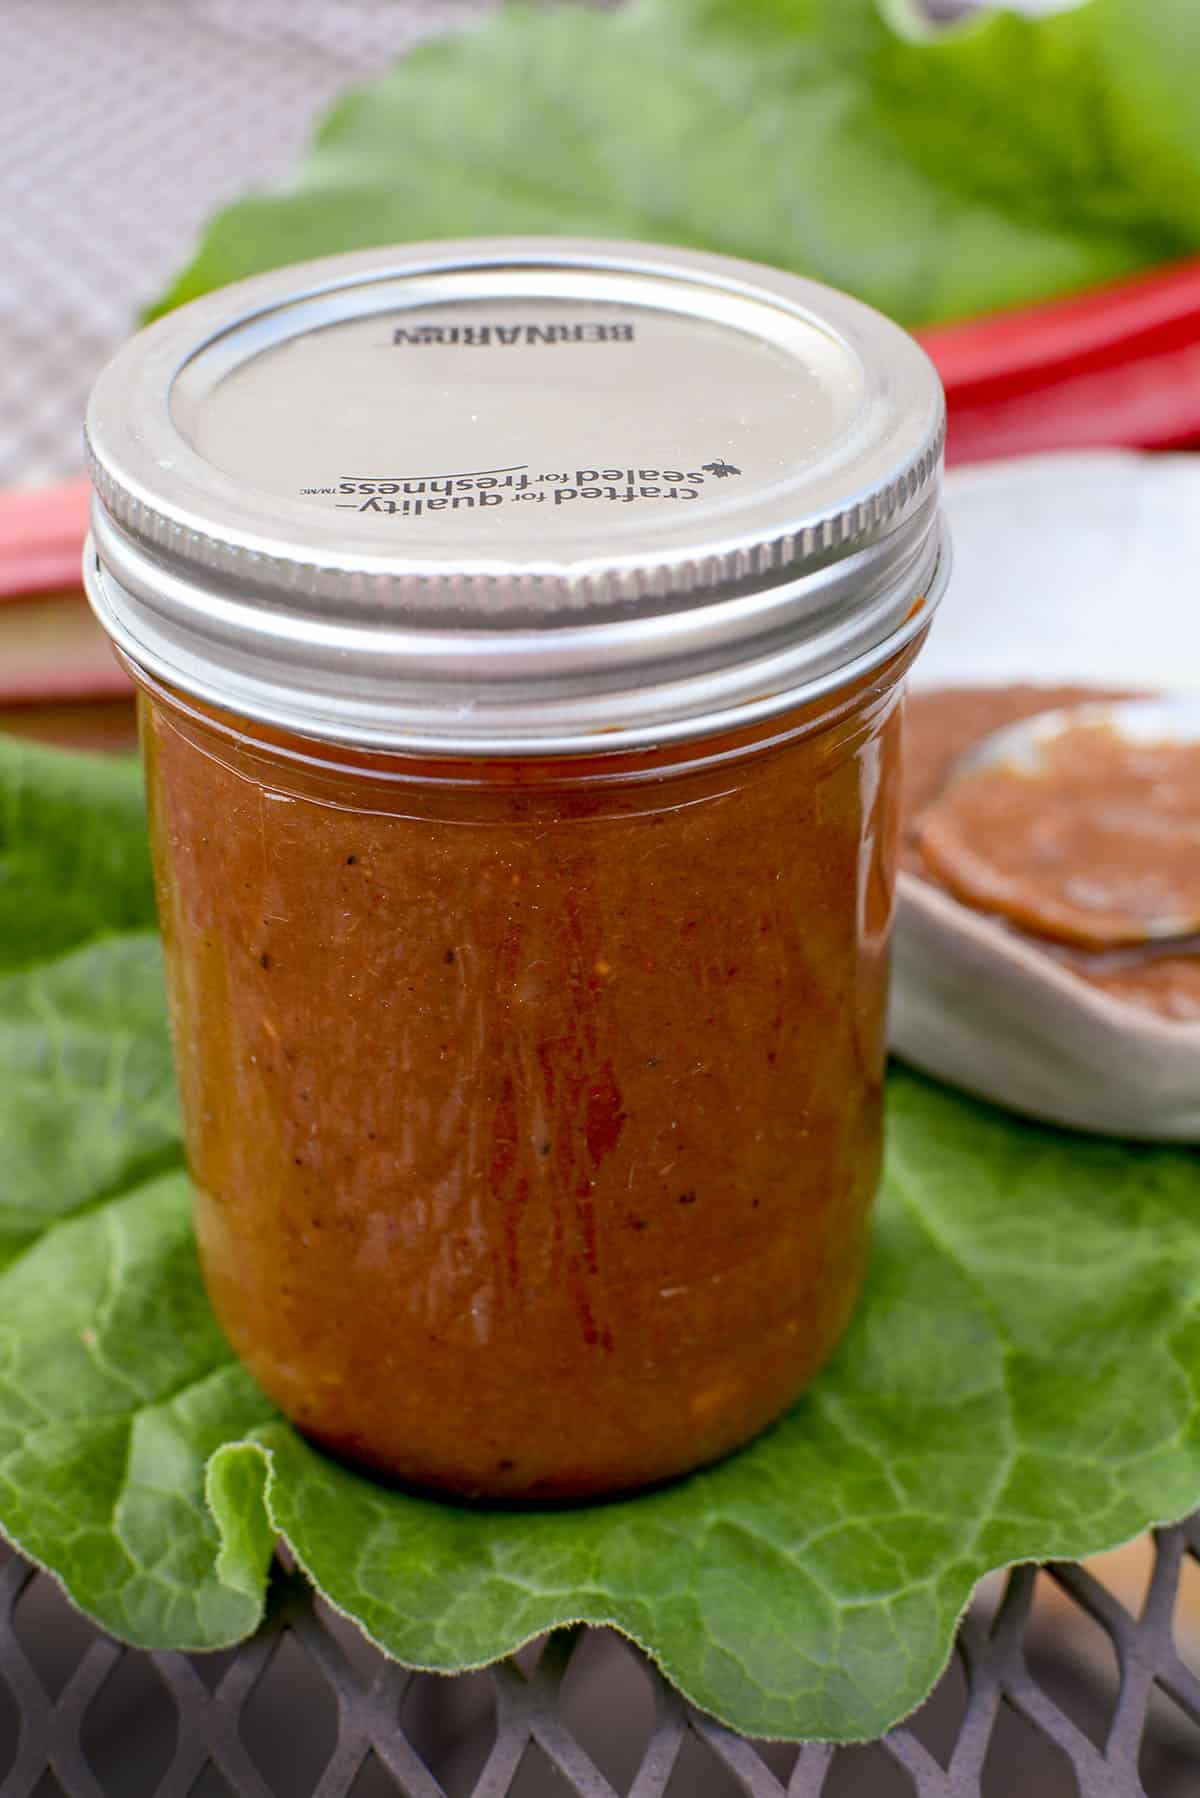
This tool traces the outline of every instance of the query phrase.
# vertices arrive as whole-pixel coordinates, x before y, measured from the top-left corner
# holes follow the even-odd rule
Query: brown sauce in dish
[[[1200,937],[1179,945],[1130,950],[1107,956],[1100,955],[1072,957],[1063,952],[1058,958],[1075,973],[1120,1000],[1180,1022],[1200,1022]]]
[[[514,1498],[579,1497],[648,1484],[725,1454],[783,1412],[833,1349],[859,1293],[880,1156],[888,951],[899,822],[899,679],[916,646],[868,682],[753,734],[635,756],[439,764],[304,744],[157,696],[143,705],[151,823],[201,1258],[212,1301],[233,1346],[277,1403],[317,1442],[374,1468],[449,1493]]]
[[[995,765],[960,772],[916,824],[918,847],[929,869],[957,896],[1040,936],[1078,948],[1103,951],[1144,943],[1147,937],[1183,937],[1200,930],[1200,746],[1186,743],[1130,741],[1106,722],[1080,719],[1044,744],[1035,766]]]
[[[1180,744],[1129,745],[1105,727],[1078,725],[1051,746],[1035,776],[996,767],[950,779],[960,757],[995,729],[1040,712],[1120,695],[1089,689],[1021,686],[1002,689],[950,689],[913,696],[908,711],[905,864],[966,902],[1000,917],[1080,977],[1127,1002],[1182,1021],[1200,1018],[1200,941],[1190,938],[1200,909],[1200,750]],[[1147,921],[1166,915],[1179,919],[1181,940],[1138,943]]]

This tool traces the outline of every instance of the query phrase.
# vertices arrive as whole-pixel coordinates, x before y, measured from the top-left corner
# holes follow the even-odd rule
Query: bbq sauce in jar
[[[845,296],[756,266],[639,245],[531,241],[410,246],[280,272],[195,303],[136,337],[99,381],[88,420],[98,497],[87,572],[94,605],[139,683],[155,862],[202,1268],[222,1327],[265,1389],[314,1441],[385,1474],[460,1496],[530,1499],[592,1496],[652,1483],[724,1455],[785,1410],[837,1343],[861,1285],[880,1145],[888,944],[898,844],[899,700],[947,568],[938,512],[943,403],[931,365],[899,329]]]

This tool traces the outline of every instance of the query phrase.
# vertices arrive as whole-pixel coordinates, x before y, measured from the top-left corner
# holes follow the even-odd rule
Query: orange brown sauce
[[[1184,745],[1126,745],[1110,731],[1080,725],[1060,739],[1035,777],[997,768],[950,779],[959,758],[994,730],[1044,711],[1125,695],[1075,687],[1016,686],[1002,689],[948,689],[912,696],[908,705],[904,864],[962,900],[1001,918],[1082,979],[1129,1003],[1180,1021],[1200,1020],[1200,942],[1136,943],[1146,919],[1170,913],[1188,924],[1200,887],[1200,751]]]
[[[672,755],[458,766],[347,754],[336,769],[290,760],[304,746],[184,712],[163,696],[145,705],[144,734],[160,910],[202,1263],[215,1309],[232,1343],[268,1392],[315,1441],[375,1469],[449,1493],[506,1498],[579,1497],[649,1484],[725,1454],[783,1412],[833,1349],[859,1293],[880,1156],[887,964],[899,822],[899,666],[753,742],[709,741]]]

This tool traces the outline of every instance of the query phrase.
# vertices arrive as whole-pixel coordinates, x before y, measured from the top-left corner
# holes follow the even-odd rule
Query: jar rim
[[[602,744],[533,756],[453,753],[442,750],[397,751],[336,740],[300,737],[283,728],[243,718],[166,685],[116,652],[144,701],[206,740],[204,750],[224,765],[244,771],[244,756],[260,757],[292,778],[342,781],[362,791],[428,790],[446,793],[487,789],[499,794],[516,789],[530,797],[577,788],[621,790],[743,765],[799,741],[833,734],[840,744],[854,720],[875,718],[881,701],[896,698],[930,622],[923,617],[886,658],[827,694],[748,724],[742,717],[709,733],[650,744],[620,745]],[[350,809],[363,809],[360,797]],[[213,739],[229,749],[211,747]],[[288,789],[281,772],[280,789]]]

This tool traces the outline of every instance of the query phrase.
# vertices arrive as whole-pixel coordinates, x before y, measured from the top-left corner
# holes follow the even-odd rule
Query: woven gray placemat
[[[90,382],[146,304],[184,261],[207,214],[249,187],[281,182],[294,166],[316,118],[340,90],[378,72],[417,41],[486,17],[495,0],[0,0],[0,487],[43,484],[81,473],[80,421]]]

